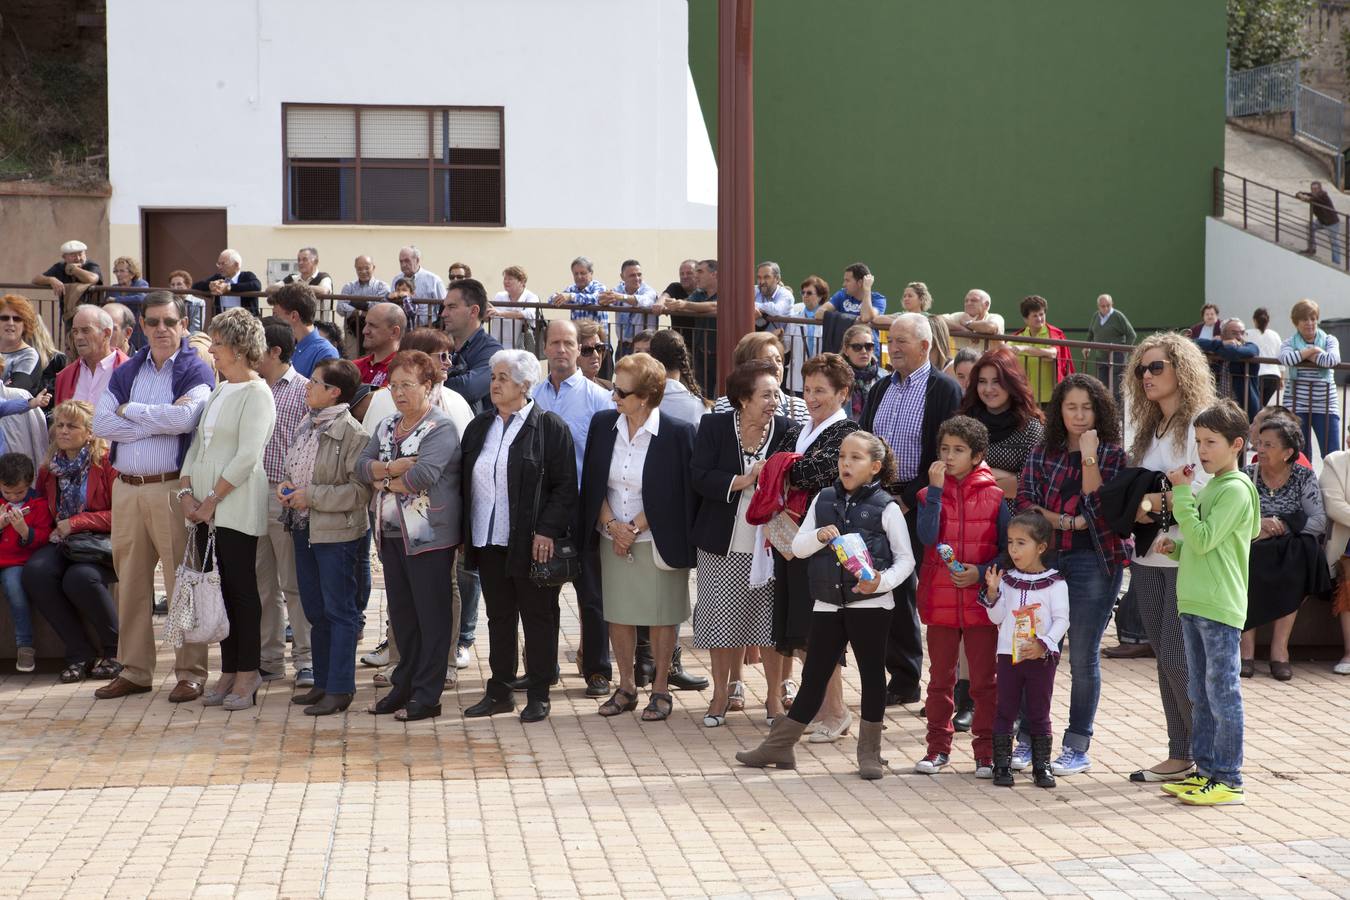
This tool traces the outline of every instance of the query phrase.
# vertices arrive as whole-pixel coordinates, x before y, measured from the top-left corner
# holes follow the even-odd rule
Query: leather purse
[[[554,551],[548,562],[531,561],[528,577],[533,584],[540,587],[561,586],[579,579],[581,572],[581,562],[579,548],[569,529],[568,533],[554,539]],[[542,472],[535,482],[534,517],[536,525],[541,510]],[[536,430],[535,434],[536,458],[540,460],[542,467],[542,439]]]
[[[96,532],[76,532],[70,534],[60,542],[60,546],[63,556],[72,563],[80,563],[95,564],[111,569],[113,565],[112,548],[110,535]]]

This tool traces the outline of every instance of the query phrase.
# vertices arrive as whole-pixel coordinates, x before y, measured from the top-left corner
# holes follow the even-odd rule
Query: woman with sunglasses
[[[1193,419],[1216,400],[1210,367],[1198,346],[1181,333],[1161,333],[1148,336],[1136,347],[1127,364],[1126,397],[1131,465],[1162,474],[1189,465],[1194,466],[1193,492],[1209,480],[1198,458]],[[1192,726],[1186,657],[1177,605],[1177,563],[1152,547],[1136,547],[1136,557],[1131,566],[1131,588],[1147,638],[1155,653],[1161,699],[1167,725],[1169,747],[1167,759],[1131,774],[1130,780],[1148,783],[1182,781],[1195,771],[1191,746]],[[1159,515],[1169,527],[1164,535],[1178,542],[1181,535],[1170,515],[1171,489],[1146,495],[1147,511],[1141,507],[1135,521],[1146,522]]]
[[[50,359],[43,359],[35,345],[36,334],[39,324],[38,316],[31,303],[24,297],[12,293],[0,297],[0,356],[5,362],[4,385],[23,389],[34,395],[40,393],[43,372]]]
[[[399,345],[398,350],[417,350],[427,354],[437,364],[442,376],[439,383],[439,390],[433,392],[430,400],[431,404],[449,416],[458,433],[462,434],[474,417],[472,409],[461,395],[445,386],[444,381],[452,366],[451,358],[453,342],[445,332],[437,328],[424,327],[415,329],[404,336]],[[371,431],[384,419],[396,413],[394,400],[388,390],[382,389],[373,392],[364,417],[364,426]]]
[[[868,394],[877,381],[882,377],[871,327],[864,325],[853,325],[845,331],[842,341],[841,354],[851,367],[854,378],[844,409],[849,419],[855,423],[860,420]]]

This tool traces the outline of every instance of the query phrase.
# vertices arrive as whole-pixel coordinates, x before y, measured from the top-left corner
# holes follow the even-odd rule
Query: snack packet
[[[965,567],[955,558],[954,550],[948,544],[940,543],[935,548],[936,552],[952,574],[958,574],[964,571]]]
[[[854,533],[840,535],[831,541],[831,546],[840,564],[860,581],[870,581],[876,578],[873,561],[861,535]]]
[[[1020,647],[1024,643],[1029,643],[1037,639],[1035,610],[1039,609],[1040,604],[1036,603],[1020,607],[1012,611],[1015,618],[1015,624],[1012,645],[1011,660],[1014,665],[1022,660]]]

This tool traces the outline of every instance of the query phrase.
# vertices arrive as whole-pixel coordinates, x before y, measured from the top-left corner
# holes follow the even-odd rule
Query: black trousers
[[[490,678],[487,684],[487,694],[497,700],[510,700],[518,661],[517,619],[524,630],[525,676],[529,681],[528,696],[531,700],[547,700],[551,681],[558,663],[559,613],[559,587],[538,587],[523,575],[509,572],[506,548],[488,547],[478,551],[478,572],[482,586],[482,598],[488,617]]]
[[[25,592],[34,608],[49,622],[65,645],[65,660],[67,664],[87,663],[100,656],[112,659],[117,656],[118,632],[116,609],[109,585],[117,580],[111,568],[89,563],[72,563],[62,554],[59,544],[49,544],[37,550],[24,566],[21,577]],[[91,644],[86,629],[86,623],[93,628],[99,646],[96,650]]]
[[[581,575],[574,585],[577,594],[581,631],[583,675],[587,677],[599,673],[607,680],[612,680],[613,676],[609,647],[608,627],[604,619],[599,552],[595,549],[583,553]],[[555,625],[555,639],[558,632]]]
[[[801,686],[788,716],[798,723],[808,724],[813,720],[823,703],[828,683],[847,646],[852,645],[861,684],[861,716],[864,721],[879,722],[884,719],[886,686],[884,659],[886,653],[888,628],[893,610],[872,608],[858,609],[845,606],[840,611],[813,613]]]
[[[1281,379],[1279,375],[1261,375],[1258,380],[1259,390],[1259,398],[1262,406],[1266,405],[1279,389]],[[1255,411],[1249,411],[1249,417],[1254,416]]]
[[[228,637],[221,641],[221,671],[226,674],[260,669],[262,604],[257,588],[256,559],[257,537],[227,528],[215,527],[215,559],[219,561],[221,589],[230,629]],[[199,523],[196,530],[197,550],[200,559],[207,545],[208,527]],[[215,560],[203,560],[203,565],[209,569],[215,567]]]
[[[917,696],[923,664],[923,647],[920,623],[917,611],[917,577],[912,574],[893,592],[896,606],[890,619],[889,638],[886,648],[885,667],[890,676],[888,691],[906,696]],[[911,510],[906,516],[911,545],[916,560],[922,557],[922,547],[917,536],[917,510]]]
[[[455,579],[455,551],[451,549],[430,550],[410,556],[405,553],[402,539],[381,536],[379,549],[384,571],[389,619],[400,654],[400,660],[391,676],[393,689],[400,697],[427,705],[440,704],[455,625],[452,590]]]

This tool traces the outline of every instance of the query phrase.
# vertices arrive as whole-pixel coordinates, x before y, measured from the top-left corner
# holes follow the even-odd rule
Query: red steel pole
[[[753,0],[720,0],[718,28],[718,215],[719,301],[716,324],[718,392],[724,394],[726,378],[732,368],[732,356],[738,340],[754,328],[754,201]]]

